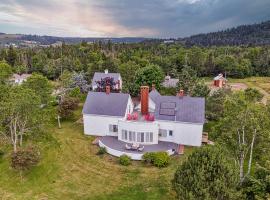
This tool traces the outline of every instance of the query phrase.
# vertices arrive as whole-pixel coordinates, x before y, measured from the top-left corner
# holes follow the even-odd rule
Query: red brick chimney
[[[148,103],[149,99],[149,87],[147,86],[141,86],[141,111],[142,115],[147,115],[148,113],[148,108],[149,104],[148,106],[149,102]]]
[[[184,90],[180,89],[177,95],[177,96],[182,97],[184,96]]]
[[[107,95],[110,94],[110,86],[108,84],[106,87],[106,93]]]

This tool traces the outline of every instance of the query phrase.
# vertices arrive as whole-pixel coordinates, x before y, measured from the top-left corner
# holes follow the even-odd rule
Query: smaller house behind
[[[95,72],[92,80],[92,84],[91,85],[93,90],[96,90],[98,86],[97,81],[101,81],[101,79],[104,79],[110,77],[108,78],[113,78],[116,83],[116,85],[114,89],[119,90],[123,89],[122,88],[122,79],[120,73],[109,73],[109,71],[107,70],[105,70],[104,73],[100,72]]]

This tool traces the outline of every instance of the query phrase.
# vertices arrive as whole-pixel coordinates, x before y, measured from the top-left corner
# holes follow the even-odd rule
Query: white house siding
[[[186,145],[191,146],[201,146],[203,128],[203,124],[182,123],[178,122],[162,121],[158,121],[159,125],[159,129],[172,130],[173,130],[173,136],[169,136],[169,132],[167,132],[167,137],[159,137],[159,140],[162,141],[174,142],[174,143]]]
[[[137,132],[153,132],[153,141],[152,143],[148,143],[144,142],[145,143],[139,142],[142,144],[158,144],[158,124],[155,122],[139,122],[131,121],[121,120],[119,121],[118,132],[119,130],[118,139],[121,140],[122,140],[122,130],[133,131],[135,131],[137,136]]]
[[[113,136],[117,136],[118,134],[117,132],[113,133],[109,131],[109,126],[110,124],[114,125],[118,125],[118,121],[124,118],[120,117],[102,116],[93,115],[89,115],[85,114],[83,115],[84,125],[84,133],[87,135],[104,136],[108,135]]]
[[[127,117],[127,114],[131,114],[133,112],[134,106],[134,105],[130,96],[129,96],[126,110],[125,117]]]

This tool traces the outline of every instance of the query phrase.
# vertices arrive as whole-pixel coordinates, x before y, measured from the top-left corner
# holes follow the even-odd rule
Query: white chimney
[[[108,74],[108,69],[106,69],[104,70],[105,74]]]

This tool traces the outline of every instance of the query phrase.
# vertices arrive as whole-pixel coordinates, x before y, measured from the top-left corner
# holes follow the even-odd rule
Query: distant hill
[[[223,31],[213,32],[212,33],[200,34],[184,38],[177,40],[188,46],[196,45],[203,46],[210,46],[237,45],[249,45],[253,46],[258,45],[269,45],[270,43],[270,20],[258,24],[246,25],[242,25],[235,28],[231,28]]]
[[[90,42],[101,41],[105,42],[110,40],[111,42],[118,43],[136,43],[141,42],[147,40],[147,38],[139,37],[132,37],[112,38],[96,38],[88,37],[90,38],[72,37],[64,37],[46,36],[32,35],[14,34],[10,34],[0,33],[0,44],[4,45],[5,44],[9,44],[13,43],[18,45],[24,41],[30,41],[35,42],[41,45],[49,45],[53,44],[57,42],[64,42],[68,44],[72,44],[79,43],[83,41]]]
[[[13,44],[20,46],[25,46],[25,41],[30,42],[35,42],[35,45],[50,45],[54,44],[58,42],[64,42],[68,44],[74,44],[79,43],[83,41],[90,42],[101,41],[105,42],[109,40],[114,43],[137,43],[141,42],[158,43],[162,42],[167,43],[171,43],[178,42],[188,46],[198,45],[199,46],[227,46],[225,45],[233,46],[242,45],[251,46],[255,46],[270,45],[270,20],[261,23],[249,25],[243,25],[225,30],[221,31],[195,35],[188,37],[184,38],[180,38],[176,40],[172,39],[168,40],[144,38],[145,37],[133,37],[111,38],[96,38],[90,37],[86,38],[76,37],[64,37],[46,36],[32,35],[14,34],[10,34],[0,33],[0,46],[7,46]]]

